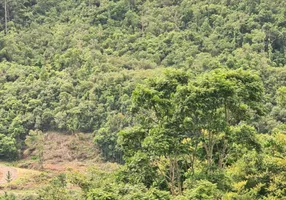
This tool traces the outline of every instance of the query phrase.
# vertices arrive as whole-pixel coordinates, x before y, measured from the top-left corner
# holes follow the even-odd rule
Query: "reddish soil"
[[[7,182],[7,180],[6,180],[8,172],[12,173],[11,174],[11,180],[15,180],[17,177],[17,170],[11,167],[3,166],[1,164],[0,169],[0,184],[6,184]]]

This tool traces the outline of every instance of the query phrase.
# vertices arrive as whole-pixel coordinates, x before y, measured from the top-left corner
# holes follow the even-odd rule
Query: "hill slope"
[[[284,1],[226,1],[124,1],[67,1],[41,0],[7,1],[8,32],[5,36],[4,26],[5,12],[1,13],[2,28],[0,44],[1,104],[1,133],[23,139],[30,129],[77,131],[92,132],[106,126],[114,121],[118,121],[116,129],[131,125],[129,109],[131,93],[137,83],[155,74],[160,75],[158,68],[171,66],[178,68],[190,69],[198,73],[220,67],[253,69],[262,73],[270,99],[271,107],[275,106],[274,92],[285,83],[285,68],[276,68],[285,64],[285,45],[286,30]],[[272,125],[261,126],[264,132],[269,132]],[[273,120],[280,121],[285,117],[278,113]],[[4,11],[4,0],[0,5],[0,9]],[[125,117],[116,119],[118,115]]]
[[[27,148],[25,141],[34,130],[62,132],[74,135],[80,132],[94,134],[89,139],[72,145],[70,135],[66,141],[55,135],[46,135],[52,139],[60,139],[59,144],[52,144],[45,151],[52,150],[53,154],[44,154],[44,161],[60,162],[86,156],[97,157],[98,153],[90,150],[96,145],[105,160],[124,164],[122,171],[112,179],[110,174],[91,175],[114,184],[107,196],[120,196],[126,199],[146,194],[144,198],[152,199],[157,193],[167,199],[170,191],[174,196],[179,194],[201,199],[200,193],[210,193],[210,198],[228,197],[241,199],[280,198],[286,196],[282,181],[285,177],[283,163],[286,114],[286,8],[286,2],[282,0],[77,0],[0,0],[0,159],[11,160],[23,157]],[[106,190],[87,177],[85,182],[81,176],[76,178],[86,197],[97,198],[95,194],[106,194]],[[84,153],[76,152],[82,144]],[[130,193],[119,190],[120,186]],[[37,158],[36,150],[32,158]]]

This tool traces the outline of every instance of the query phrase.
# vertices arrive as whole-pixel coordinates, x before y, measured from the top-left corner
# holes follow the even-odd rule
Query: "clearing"
[[[103,162],[101,158],[100,153],[93,143],[93,134],[84,134],[80,133],[71,135],[67,134],[52,132],[47,132],[45,135],[45,140],[43,156],[43,166],[40,165],[37,150],[35,149],[29,151],[25,151],[23,159],[12,163],[6,163],[0,162],[0,194],[2,194],[6,191],[16,194],[17,196],[26,195],[35,195],[38,190],[45,186],[56,176],[64,172],[70,172],[75,171],[83,173],[90,167],[93,166],[101,170],[113,171],[118,167],[117,164]],[[11,181],[8,183],[6,179],[9,170],[11,174]]]

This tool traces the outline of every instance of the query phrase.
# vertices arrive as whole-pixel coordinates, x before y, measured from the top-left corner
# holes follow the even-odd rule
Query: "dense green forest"
[[[121,169],[114,173],[91,171],[89,175],[73,174],[67,179],[61,175],[39,193],[39,199],[86,199],[90,200],[141,199],[281,199],[286,198],[286,13],[286,0],[280,0],[60,0],[0,0],[0,160],[11,160],[20,159],[26,147],[25,138],[34,130],[64,132],[70,134],[79,132],[94,133],[94,143],[101,149],[104,160],[121,164]],[[77,185],[84,191],[79,194],[71,193],[66,186],[66,180]]]

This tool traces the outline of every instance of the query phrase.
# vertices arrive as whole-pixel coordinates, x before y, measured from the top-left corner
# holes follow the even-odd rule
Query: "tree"
[[[66,186],[67,182],[66,183],[67,179],[66,174],[60,174],[51,181],[47,186],[42,188],[37,192],[39,196],[38,195],[38,199],[43,200],[51,200],[56,199],[60,200],[73,199],[79,199],[81,198],[76,195],[73,195],[68,191]]]
[[[204,168],[210,177],[214,176],[214,171],[218,169],[222,170],[228,162],[228,154],[232,151],[231,144],[238,143],[245,146],[250,145],[250,148],[256,148],[257,143],[253,135],[254,133],[251,128],[245,127],[240,131],[233,128],[243,121],[248,121],[254,116],[262,114],[262,104],[263,86],[259,77],[250,71],[239,70],[228,70],[220,69],[205,73],[192,79],[187,73],[177,70],[167,71],[164,78],[150,79],[145,86],[140,85],[134,90],[133,95],[134,109],[137,111],[141,127],[134,127],[133,131],[128,130],[122,131],[119,135],[119,142],[125,154],[127,167],[135,154],[141,152],[150,157],[150,164],[157,168],[157,172],[159,176],[163,176],[168,185],[172,195],[182,194],[183,167],[190,167],[194,171],[195,156],[204,162],[205,158],[207,162],[206,168]],[[239,134],[245,134],[244,138],[248,138],[247,142],[241,143],[242,140]]]
[[[173,195],[182,193],[182,188],[181,171],[179,163],[180,157],[183,151],[185,151],[188,147],[182,143],[184,132],[181,131],[179,122],[177,124],[177,119],[173,117],[176,107],[173,101],[174,94],[178,85],[186,84],[188,80],[188,75],[180,70],[170,70],[165,73],[165,77],[151,80],[145,85],[138,86],[133,93],[134,109],[138,111],[142,129],[137,127],[131,131],[121,131],[119,141],[124,151],[127,164],[128,167],[138,154],[141,151],[145,152],[143,154],[151,158],[149,165],[154,166],[158,170],[160,175],[164,177],[168,184],[170,190]],[[162,163],[166,163],[166,166],[162,167]],[[129,142],[134,142],[134,145],[130,145]],[[135,139],[133,141],[129,139]],[[153,176],[154,179],[157,176]],[[146,131],[145,133],[141,131]]]
[[[4,4],[5,16],[5,34],[8,34],[8,26],[7,28],[8,21],[8,17],[7,4],[7,0],[5,0]]]
[[[0,134],[0,158],[9,160],[13,160],[18,157],[17,153],[18,154],[16,143],[16,140],[14,138],[7,136],[3,134]]]
[[[12,180],[12,175],[10,171],[8,171],[6,175],[6,178],[5,178],[8,183],[10,183]]]
[[[215,166],[215,161],[218,168],[222,168],[227,156],[230,127],[235,126],[244,120],[248,121],[254,115],[261,115],[263,111],[262,99],[263,95],[263,86],[261,81],[258,76],[249,71],[240,70],[216,70],[206,73],[199,77],[194,81],[191,81],[189,85],[179,88],[177,95],[178,102],[176,103],[181,104],[179,113],[185,117],[184,122],[187,129],[191,130],[196,133],[188,136],[190,137],[197,136],[203,145],[207,158],[208,172],[212,172]],[[219,158],[214,158],[215,150],[218,151]],[[216,145],[218,148],[214,149]]]

